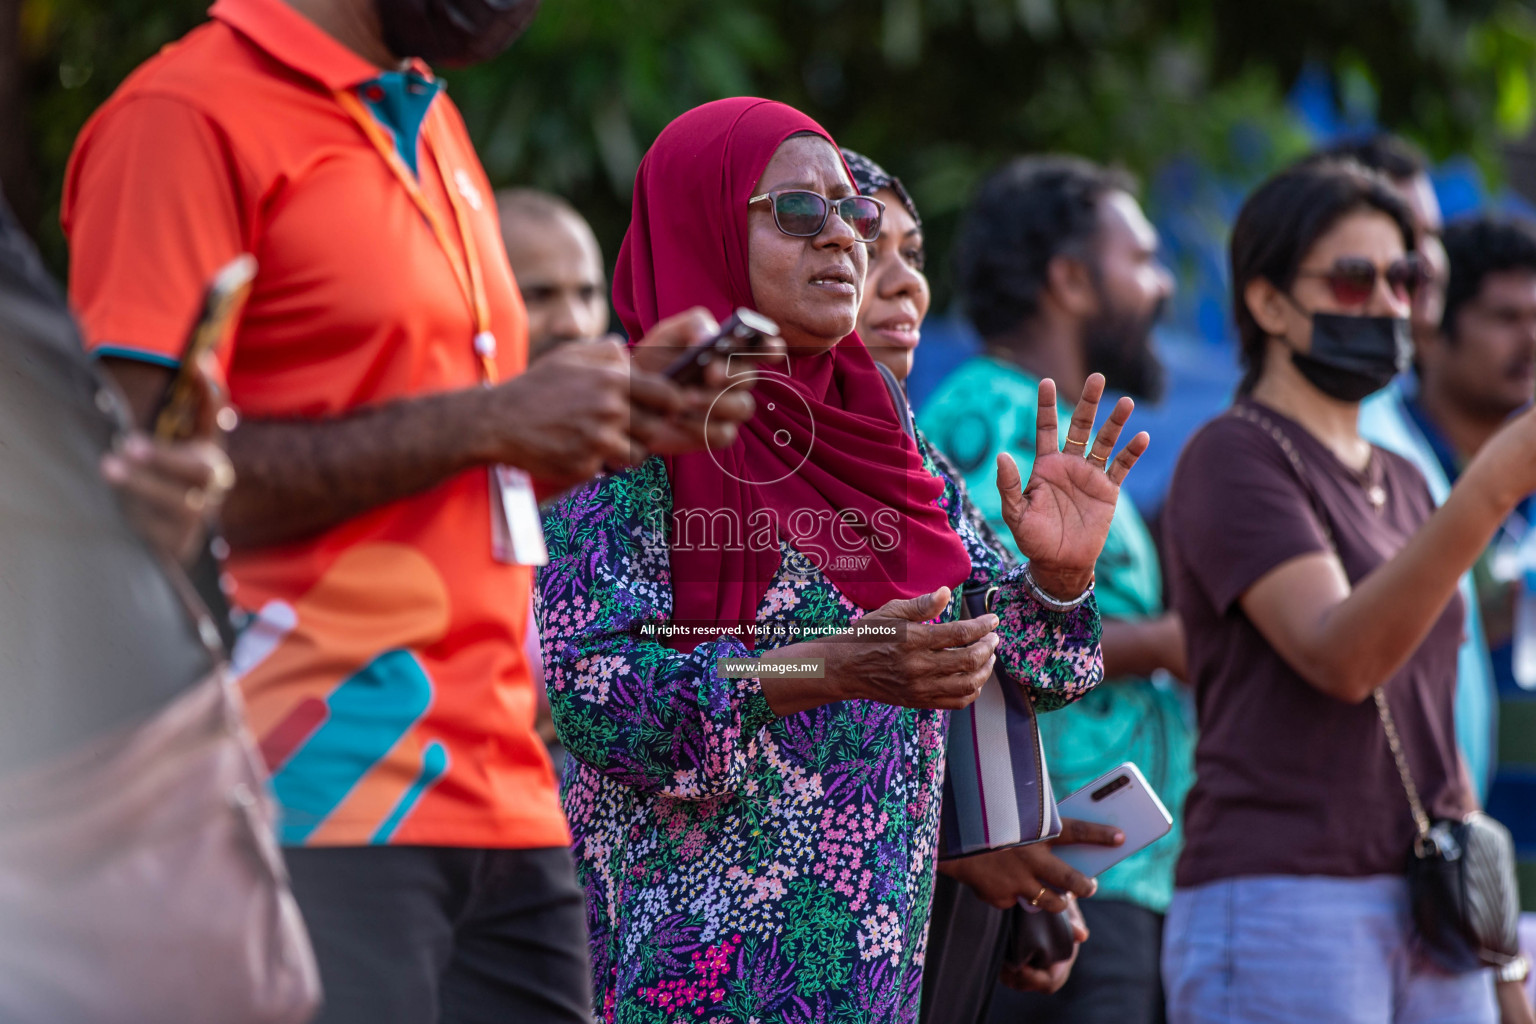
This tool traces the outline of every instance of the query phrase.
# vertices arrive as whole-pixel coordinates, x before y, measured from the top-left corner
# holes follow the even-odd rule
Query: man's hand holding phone
[[[636,464],[652,454],[670,455],[724,446],[733,442],[737,428],[756,411],[748,385],[741,377],[729,378],[724,359],[709,367],[697,387],[682,387],[659,372],[682,350],[712,337],[719,328],[702,306],[663,320],[635,348],[627,350],[615,337],[560,347],[531,364],[526,372],[492,388],[471,392],[477,461],[510,464],[530,472],[545,494],[579,483],[601,471]]]
[[[755,414],[750,375],[728,358],[709,358],[686,371],[679,369],[681,357],[718,338],[721,327],[704,307],[697,307],[658,323],[631,351],[636,379],[644,378],[648,386],[635,392],[635,438],[654,454],[669,455],[726,447],[734,441],[738,428]],[[749,346],[754,359],[782,365],[786,356],[783,340],[765,330],[755,335]],[[642,399],[652,381],[663,381],[678,403],[670,412],[646,406]]]

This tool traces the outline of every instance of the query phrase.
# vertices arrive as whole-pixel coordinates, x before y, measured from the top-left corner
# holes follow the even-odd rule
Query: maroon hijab
[[[778,542],[782,537],[821,571],[857,606],[871,611],[886,602],[960,584],[969,574],[969,556],[936,502],[944,486],[925,471],[913,442],[906,437],[883,380],[857,334],[850,334],[826,352],[757,366],[757,411],[729,448],[668,459],[674,504],[671,556],[676,621],[736,632],[751,622],[781,563]],[[614,307],[631,339],[638,339],[659,321],[700,304],[722,322],[738,305],[755,309],[748,273],[748,200],[775,151],[791,135],[809,131],[837,145],[814,120],[778,102],[742,97],[708,103],[679,116],[660,134],[640,165],[634,190],[633,219],[618,256],[613,287]]]

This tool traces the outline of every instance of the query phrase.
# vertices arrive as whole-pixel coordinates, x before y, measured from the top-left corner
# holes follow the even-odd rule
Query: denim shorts
[[[1162,967],[1170,1024],[1497,1024],[1498,1014],[1491,970],[1449,975],[1430,964],[1416,950],[1405,879],[1399,876],[1340,878],[1320,876],[1259,876],[1229,879],[1176,890],[1165,925]]]

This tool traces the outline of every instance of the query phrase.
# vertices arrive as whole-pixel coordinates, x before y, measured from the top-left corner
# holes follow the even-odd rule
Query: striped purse
[[[939,859],[950,859],[1052,839],[1061,833],[1060,817],[1048,774],[1032,697],[999,667],[993,672],[970,707],[950,713],[946,770],[942,793]],[[904,433],[916,443],[916,430],[906,396],[891,371],[877,362]],[[989,612],[998,587],[992,586],[982,593],[964,592],[967,614],[973,619]]]
[[[1032,696],[998,666],[969,707],[950,713],[940,832],[940,859],[951,859],[1055,838],[1061,832],[1061,821],[1049,778]],[[974,618],[989,612],[997,587],[989,587],[985,593],[966,592],[964,598],[968,615]]]

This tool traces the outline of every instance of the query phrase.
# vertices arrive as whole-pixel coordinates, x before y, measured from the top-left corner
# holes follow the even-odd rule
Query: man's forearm
[[[225,538],[234,547],[255,547],[303,539],[382,505],[426,491],[458,473],[492,461],[479,438],[472,406],[479,392],[464,391],[405,400],[328,420],[245,420],[229,435],[228,452],[238,480],[224,507],[221,519]]]

